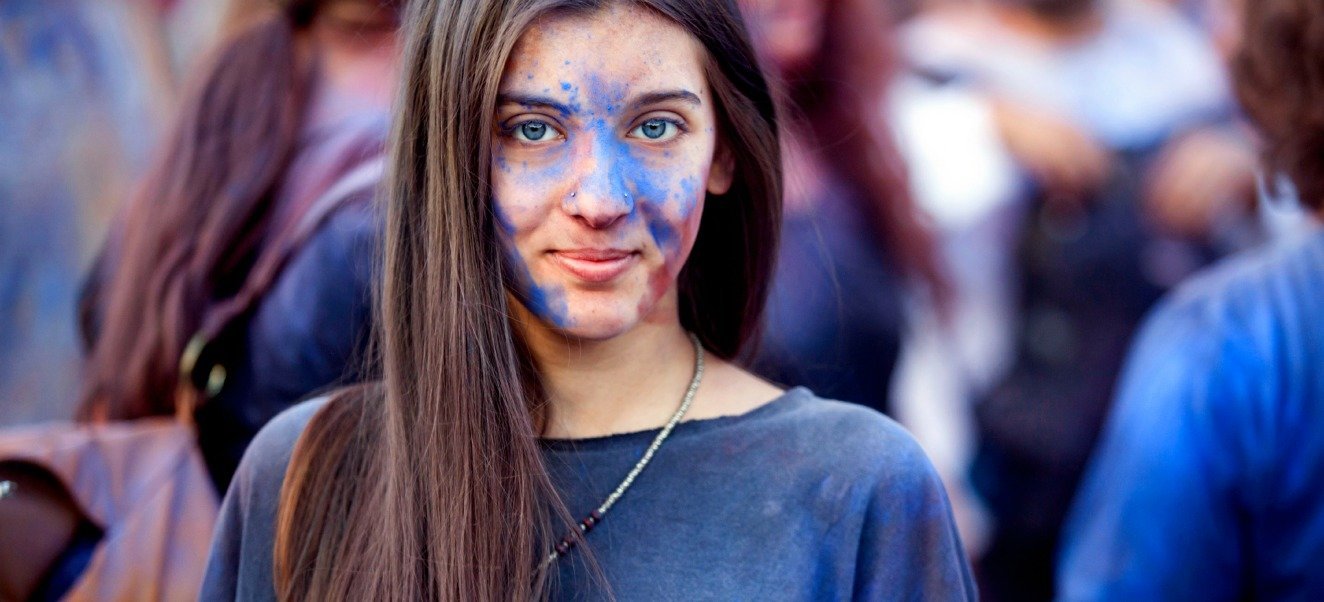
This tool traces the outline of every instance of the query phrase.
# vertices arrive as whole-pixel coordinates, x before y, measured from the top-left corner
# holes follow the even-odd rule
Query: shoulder
[[[369,288],[375,274],[383,224],[376,204],[370,200],[364,199],[347,203],[337,208],[325,218],[294,257],[288,269],[300,287],[316,286],[329,287],[328,294],[360,295]]]
[[[226,494],[218,515],[200,596],[204,600],[275,600],[272,557],[281,492],[288,464],[302,433],[309,423],[327,403],[327,398],[318,398],[297,405],[283,412],[267,424],[248,447]]]
[[[1324,323],[1324,236],[1285,247],[1265,249],[1229,259],[1182,285],[1156,308],[1137,337],[1120,382],[1111,427],[1128,433],[1189,430],[1210,448],[1239,449],[1252,453],[1265,448],[1257,443],[1281,428],[1298,428],[1304,421],[1284,418],[1317,411],[1312,388],[1323,386],[1316,367],[1324,360],[1324,340],[1317,336]]]
[[[1319,447],[1283,446],[1282,442],[1314,440],[1322,406],[1317,393],[1324,385],[1317,368],[1324,359],[1324,342],[1316,335],[1324,325],[1324,236],[1236,256],[1189,280],[1170,295],[1151,316],[1128,361],[1114,405],[1065,527],[1059,577],[1068,599],[1144,598],[1158,590],[1136,589],[1163,586],[1177,592],[1220,582],[1239,549],[1214,547],[1183,559],[1184,565],[1174,572],[1171,542],[1234,538],[1248,523],[1263,520],[1262,509],[1318,505],[1314,500],[1290,499],[1308,489],[1295,488],[1280,467],[1299,464]]]
[[[375,238],[383,226],[381,209],[371,189],[365,189],[360,195],[345,202],[331,211],[318,229],[318,234],[333,234],[358,238]]]
[[[940,485],[935,469],[919,444],[909,432],[890,418],[870,408],[855,404],[820,398],[803,387],[786,392],[787,398],[781,401],[789,406],[775,416],[770,426],[778,436],[814,469],[892,490],[929,489]]]
[[[1324,310],[1324,301],[1317,293],[1324,288],[1324,235],[1317,235],[1286,246],[1266,248],[1232,257],[1184,283],[1154,310],[1146,327],[1147,332],[1164,332],[1172,345],[1193,340],[1213,341],[1224,340],[1268,342],[1283,330],[1302,327],[1301,321]]]
[[[785,422],[781,437],[796,448],[786,456],[810,459],[801,467],[803,479],[824,500],[844,518],[838,525],[849,525],[860,541],[855,551],[856,597],[864,599],[918,599],[936,596],[943,599],[974,599],[974,586],[943,484],[918,442],[900,425],[875,410],[861,406],[818,398],[804,389],[794,389],[793,407],[781,414]]]
[[[321,396],[294,405],[280,413],[262,428],[246,450],[235,478],[235,488],[253,493],[260,492],[271,492],[273,497],[278,496],[285,472],[295,447],[308,424],[330,401],[330,396]]]

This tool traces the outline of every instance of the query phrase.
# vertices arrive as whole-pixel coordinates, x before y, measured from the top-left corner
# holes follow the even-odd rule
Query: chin
[[[535,287],[536,295],[528,297],[539,301],[526,306],[552,330],[570,338],[601,341],[625,334],[653,318],[659,309],[667,305],[664,301],[670,280],[666,278],[666,272],[656,270],[652,285],[637,273],[610,284],[591,286],[572,281],[550,281]]]
[[[596,299],[592,300],[570,300],[570,306],[574,308],[563,326],[556,328],[564,334],[576,338],[595,340],[610,339],[630,331],[641,322],[641,314],[638,310],[638,303],[625,300],[612,299],[608,300]]]

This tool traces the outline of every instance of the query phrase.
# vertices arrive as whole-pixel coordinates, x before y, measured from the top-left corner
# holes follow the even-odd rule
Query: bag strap
[[[360,163],[343,175],[314,201],[303,215],[268,241],[239,292],[214,307],[199,330],[187,344],[180,361],[180,386],[176,396],[176,418],[191,424],[193,412],[202,403],[218,394],[225,384],[226,368],[219,363],[213,363],[202,380],[197,372],[208,346],[220,336],[229,325],[250,310],[274,285],[285,266],[336,210],[354,200],[370,196],[382,178],[385,168],[385,156],[377,155]]]

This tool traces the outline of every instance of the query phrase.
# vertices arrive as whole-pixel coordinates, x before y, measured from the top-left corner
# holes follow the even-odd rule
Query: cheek
[[[562,157],[542,157],[534,162],[511,153],[496,152],[492,164],[492,202],[500,226],[506,235],[514,236],[531,231],[544,221],[554,206],[562,200],[558,197],[563,191],[567,165]]]
[[[685,164],[656,172],[655,191],[642,211],[648,231],[654,243],[670,263],[677,261],[687,252],[697,234],[701,212],[704,189],[702,183],[706,181],[708,164],[699,162],[689,162]]]
[[[640,299],[637,308],[637,312],[641,315],[646,315],[657,301],[663,297],[670,288],[675,279],[677,274],[672,274],[668,269],[658,269],[651,273],[648,280],[648,295]]]

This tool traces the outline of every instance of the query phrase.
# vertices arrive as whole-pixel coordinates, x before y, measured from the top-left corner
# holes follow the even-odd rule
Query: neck
[[[692,377],[695,359],[692,344],[680,324],[672,291],[654,313],[627,332],[608,339],[595,340],[573,337],[552,329],[516,302],[517,325],[539,370],[548,400],[548,410],[542,436],[549,438],[583,438],[652,429],[662,426],[677,409]]]

